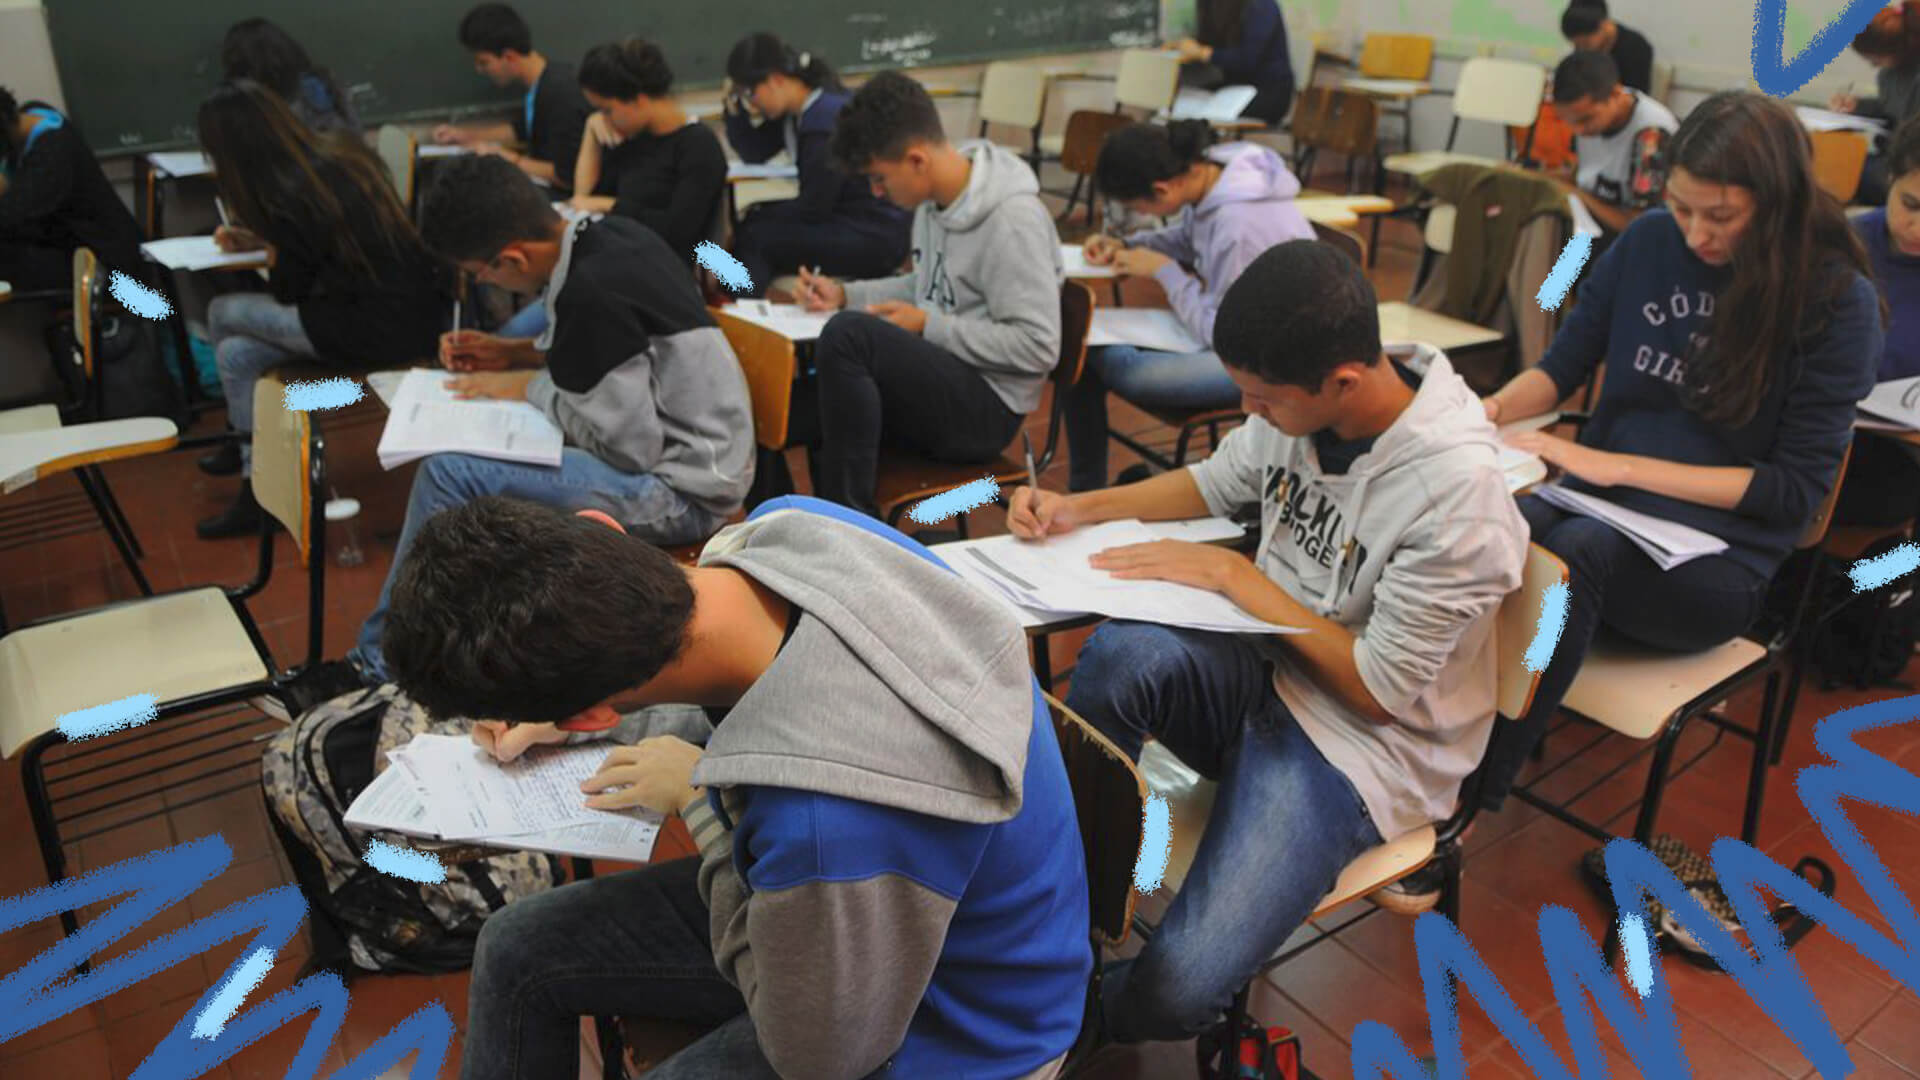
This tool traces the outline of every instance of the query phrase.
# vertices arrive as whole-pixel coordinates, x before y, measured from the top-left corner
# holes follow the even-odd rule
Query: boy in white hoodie
[[[1010,442],[1040,400],[1045,381],[1057,363],[1060,342],[1059,289],[1063,274],[1058,235],[1031,168],[1015,154],[987,142],[949,145],[932,101],[920,84],[897,72],[885,72],[865,83],[840,116],[832,151],[846,171],[864,174],[877,192],[915,213],[911,229],[912,271],[896,277],[843,284],[802,270],[801,298],[811,310],[845,310],[826,325],[814,349],[819,398],[819,444],[813,456],[815,494],[874,515],[877,456],[883,443],[940,460],[965,463],[991,460]]]
[[[1214,339],[1250,418],[1206,461],[1140,483],[1068,496],[1017,488],[1010,499],[1012,532],[1031,539],[1110,519],[1182,519],[1259,503],[1263,525],[1255,559],[1209,545],[1167,541],[1103,551],[1092,562],[1120,577],[1168,580],[1219,591],[1259,618],[1307,631],[1268,639],[1116,621],[1104,625],[1082,650],[1067,703],[1132,756],[1152,736],[1221,788],[1186,884],[1146,948],[1103,980],[1099,1031],[1118,1041],[1184,1039],[1217,1022],[1233,994],[1311,913],[1348,861],[1387,838],[1449,816],[1461,782],[1481,758],[1495,718],[1495,609],[1520,581],[1528,535],[1497,463],[1497,435],[1478,400],[1440,352],[1426,345],[1381,348],[1375,295],[1361,268],[1329,245],[1295,240],[1271,249],[1249,266],[1221,303]]]

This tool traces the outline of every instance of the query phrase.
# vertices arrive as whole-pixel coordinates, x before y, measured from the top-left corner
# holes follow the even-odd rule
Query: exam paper
[[[1244,85],[1223,86],[1214,92],[1190,88],[1180,90],[1173,104],[1170,114],[1173,119],[1202,119],[1214,122],[1225,122],[1238,119],[1257,94],[1256,87]]]
[[[1115,270],[1109,265],[1093,265],[1086,260],[1084,249],[1081,245],[1064,243],[1059,246],[1065,275],[1069,279],[1104,279],[1118,276]]]
[[[1843,113],[1807,106],[1796,106],[1795,112],[1804,128],[1810,132],[1850,130],[1872,135],[1885,134],[1888,129],[1887,124],[1879,119]]]
[[[1130,345],[1141,348],[1183,354],[1208,352],[1206,345],[1198,340],[1171,310],[1158,308],[1146,309],[1101,307],[1094,311],[1087,343],[1089,347],[1112,345]]]
[[[390,469],[431,454],[456,452],[526,464],[557,467],[561,464],[564,440],[561,432],[544,413],[525,401],[458,400],[447,386],[450,374],[429,369],[409,370],[393,396],[390,415],[376,450],[383,468]]]
[[[1878,383],[1868,397],[1859,403],[1860,410],[1905,429],[1920,429],[1920,376]]]
[[[1623,534],[1666,571],[1697,558],[1724,552],[1728,547],[1726,542],[1704,531],[1623,507],[1603,499],[1556,485],[1539,488],[1535,493],[1549,503],[1570,512],[1602,521]]]
[[[227,253],[219,248],[211,235],[174,237],[143,242],[140,246],[142,254],[149,259],[171,270],[193,272],[224,268],[254,268],[266,265],[267,257],[265,252],[256,250]]]
[[[809,312],[802,305],[773,303],[763,300],[742,300],[722,310],[746,321],[770,330],[794,342],[807,342],[817,339],[834,312]]]

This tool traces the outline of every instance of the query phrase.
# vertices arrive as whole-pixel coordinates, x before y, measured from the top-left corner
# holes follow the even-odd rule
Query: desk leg
[[[173,292],[173,313],[166,319],[176,352],[176,364],[190,415],[196,416],[214,406],[215,400],[206,394],[200,382],[191,347],[190,338],[180,301],[181,295],[179,275],[167,268],[164,272]]]

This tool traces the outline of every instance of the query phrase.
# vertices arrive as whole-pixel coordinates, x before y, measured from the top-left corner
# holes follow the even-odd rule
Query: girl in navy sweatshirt
[[[1198,0],[1196,36],[1171,43],[1189,69],[1182,74],[1185,82],[1216,88],[1222,85],[1251,85],[1258,93],[1241,114],[1277,125],[1288,113],[1295,90],[1286,26],[1276,0]]]
[[[1485,402],[1490,419],[1503,424],[1545,413],[1607,365],[1601,397],[1578,442],[1534,432],[1511,439],[1565,472],[1565,483],[1623,506],[1705,531],[1726,541],[1728,550],[1663,571],[1622,534],[1594,519],[1566,514],[1531,496],[1519,500],[1535,540],[1568,562],[1571,594],[1566,626],[1523,725],[1493,747],[1495,777],[1509,780],[1572,682],[1599,625],[1654,648],[1694,652],[1728,641],[1745,630],[1761,610],[1768,582],[1837,480],[1852,434],[1856,403],[1871,389],[1882,345],[1882,310],[1862,248],[1836,201],[1815,186],[1806,136],[1789,109],[1757,93],[1724,91],[1694,108],[1670,143],[1666,210],[1644,213],[1595,264],[1567,321],[1538,369],[1521,374]],[[1504,780],[1487,793],[1494,804],[1504,795]]]
[[[1885,155],[1892,181],[1885,205],[1853,219],[1853,227],[1866,248],[1876,280],[1889,309],[1889,325],[1876,376],[1880,383],[1920,376],[1920,117],[1900,125]],[[1889,526],[1909,520],[1920,511],[1920,457],[1910,445],[1864,431],[1858,435],[1834,516],[1835,524]]]
[[[797,272],[803,265],[826,275],[856,280],[892,276],[905,261],[911,216],[875,194],[866,178],[837,169],[828,150],[837,119],[851,97],[823,57],[793,49],[771,33],[754,33],[738,41],[727,60],[726,130],[728,141],[745,162],[762,163],[784,150],[798,169],[798,198],[754,205],[734,231],[732,250],[748,270],[757,296],[773,276]]]

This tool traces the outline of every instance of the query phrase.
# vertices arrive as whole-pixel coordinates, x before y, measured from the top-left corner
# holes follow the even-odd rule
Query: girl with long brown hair
[[[201,458],[201,468],[218,476],[246,469],[245,439],[251,433],[253,386],[262,374],[285,363],[314,359],[349,370],[405,365],[433,355],[451,305],[451,274],[423,246],[378,159],[355,137],[313,135],[274,91],[247,79],[217,89],[199,108],[200,144],[213,165],[217,187],[235,222],[216,231],[216,242],[226,251],[265,249],[271,261],[270,292],[225,294],[214,301],[207,318],[232,425],[240,434],[237,447]],[[246,484],[227,512],[199,523],[202,538],[238,535],[258,529],[261,512]]]
[[[1563,512],[1532,495],[1519,500],[1535,540],[1565,560],[1571,570],[1569,616],[1525,724],[1495,747],[1496,776],[1510,777],[1570,686],[1600,625],[1654,649],[1695,652],[1733,639],[1760,615],[1769,581],[1837,480],[1859,401],[1872,387],[1881,350],[1883,315],[1864,251],[1838,204],[1813,182],[1808,138],[1788,108],[1754,92],[1723,92],[1696,106],[1670,142],[1666,209],[1643,213],[1592,267],[1573,311],[1540,366],[1517,377],[1485,401],[1489,417],[1502,425],[1546,413],[1606,367],[1600,398],[1577,442],[1537,432],[1511,439],[1565,472],[1563,484],[1639,512],[1701,530],[1725,541],[1727,550],[1663,570],[1623,534],[1596,519]]]

